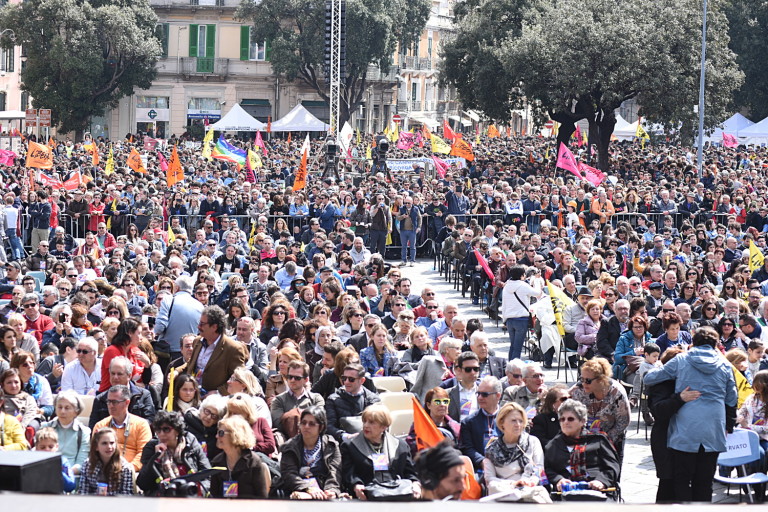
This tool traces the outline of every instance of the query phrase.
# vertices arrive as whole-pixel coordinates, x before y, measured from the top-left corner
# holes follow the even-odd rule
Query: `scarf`
[[[526,453],[530,446],[530,441],[528,433],[522,432],[518,443],[512,446],[508,446],[504,441],[502,436],[496,438],[490,443],[486,449],[486,457],[497,467],[505,467],[517,463],[522,473],[530,460]]]
[[[588,431],[583,430],[579,438],[575,439],[565,436],[564,437],[567,445],[573,447],[569,460],[571,479],[575,481],[579,481],[584,480],[588,477],[587,468],[586,452]]]

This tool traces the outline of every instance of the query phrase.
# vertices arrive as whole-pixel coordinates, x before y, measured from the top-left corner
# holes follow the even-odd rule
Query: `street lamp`
[[[707,23],[707,10],[708,0],[703,0],[702,44],[699,96],[698,121],[699,121],[698,132],[697,169],[698,167],[698,179],[701,180],[703,175],[703,143],[704,121],[705,80],[706,41]]]

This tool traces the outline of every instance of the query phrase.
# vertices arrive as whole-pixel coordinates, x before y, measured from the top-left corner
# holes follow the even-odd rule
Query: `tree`
[[[691,141],[696,118],[693,107],[698,101],[701,17],[699,0],[657,0],[650,9],[646,0],[539,0],[526,9],[520,25],[510,24],[506,35],[496,36],[502,43],[496,47],[496,55],[501,63],[508,83],[518,83],[523,95],[537,108],[562,124],[557,142],[567,142],[578,120],[587,119],[589,123],[589,140],[598,150],[599,167],[606,171],[609,165],[608,148],[616,121],[614,111],[626,100],[637,98],[641,106],[640,114],[650,121],[672,127],[687,141]],[[728,49],[728,24],[722,9],[722,0],[710,0],[708,39],[705,125],[714,126],[724,118],[733,90],[741,84],[744,75],[737,68],[733,52]],[[473,80],[471,74],[460,79]]]
[[[35,107],[52,109],[52,122],[62,130],[81,132],[86,128],[91,117],[103,115],[106,109],[116,107],[120,99],[133,93],[135,88],[148,89],[156,75],[155,64],[161,53],[160,44],[155,35],[157,18],[147,0],[26,0],[20,4],[8,5],[0,11],[0,28],[13,30],[16,44],[22,44],[27,52],[26,65],[21,74],[24,90],[30,93]],[[9,40],[3,40],[6,46],[11,44]]]
[[[398,47],[408,47],[419,38],[429,16],[431,3],[427,0],[396,0],[389,2],[380,2],[373,0],[346,0],[346,79],[342,81],[340,95],[339,126],[349,119],[351,112],[361,105],[368,85],[368,65],[376,65],[385,73],[391,65],[391,59]],[[322,74],[324,52],[325,16],[324,0],[243,0],[236,13],[236,18],[253,23],[252,37],[258,40],[267,40],[271,46],[271,64],[275,74],[290,81],[299,81],[310,87],[325,100],[329,101],[329,91]]]
[[[733,106],[737,110],[743,107],[748,109],[751,116],[757,121],[768,117],[768,68],[764,64],[764,57],[768,51],[768,2],[764,0],[731,0],[726,10],[729,23],[730,47],[737,55],[737,63],[746,76],[742,87],[736,91]]]

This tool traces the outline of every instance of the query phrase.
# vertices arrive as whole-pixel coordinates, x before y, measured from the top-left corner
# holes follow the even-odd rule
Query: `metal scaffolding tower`
[[[326,27],[330,29],[329,37],[326,38],[326,61],[329,61],[326,78],[330,87],[329,99],[330,117],[330,127],[331,133],[338,134],[338,126],[340,95],[342,72],[341,68],[342,44],[343,0],[326,0]]]

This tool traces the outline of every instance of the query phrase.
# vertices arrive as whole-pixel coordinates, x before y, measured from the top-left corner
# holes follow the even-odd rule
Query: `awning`
[[[458,116],[454,115],[449,115],[448,118],[453,121],[460,122],[461,120],[462,119]]]
[[[480,120],[480,115],[474,111],[473,110],[469,110],[467,111],[463,111],[464,114],[475,122],[479,122]]]
[[[411,116],[410,115],[409,120],[428,126],[430,128],[435,128],[440,124],[435,120],[417,116]]]
[[[465,119],[462,119],[461,122],[462,126],[467,127],[468,127],[472,126],[473,122]]]
[[[5,111],[0,111],[0,119],[24,119],[26,116],[26,112],[22,110],[7,110]]]

